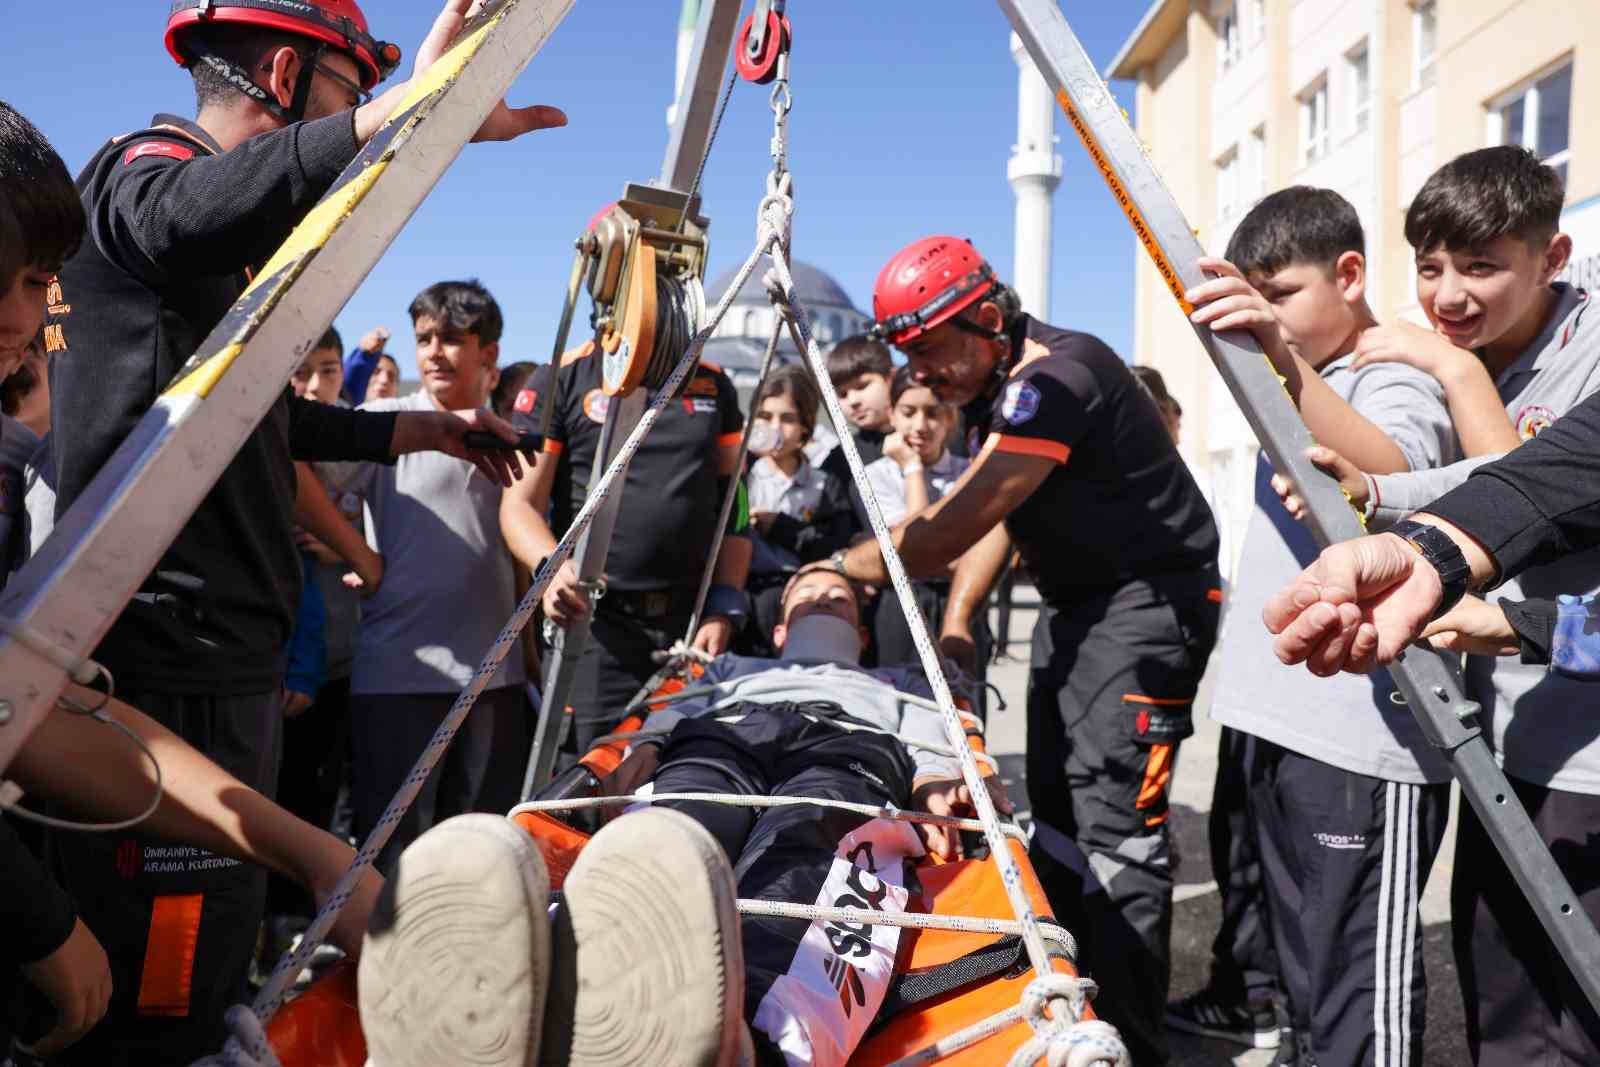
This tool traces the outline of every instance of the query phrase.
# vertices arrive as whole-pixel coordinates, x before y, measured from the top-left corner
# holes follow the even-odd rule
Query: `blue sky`
[[[789,5],[795,36],[790,164],[796,178],[795,256],[831,272],[865,312],[878,268],[899,246],[925,234],[947,232],[970,237],[1004,276],[1012,263],[1013,198],[1004,171],[1016,130],[1016,69],[1009,53],[1005,18],[993,2],[795,0]],[[476,275],[497,295],[508,320],[502,360],[548,359],[575,236],[596,209],[619,194],[624,183],[655,178],[665,149],[679,6],[677,0],[580,0],[510,95],[514,103],[550,103],[566,109],[572,124],[506,145],[470,145],[336,320],[349,343],[379,322],[401,335],[392,344],[407,377],[415,377],[405,309],[415,292],[439,279]],[[13,4],[7,16],[8,55],[0,95],[40,125],[75,172],[109,136],[142,127],[156,111],[192,113],[190,82],[162,49],[165,0],[83,5]],[[1052,315],[1058,324],[1097,333],[1126,356],[1131,348],[1134,240],[1076,141],[1057,118],[1065,178],[1056,196]],[[739,84],[702,182],[706,211],[713,218],[711,276],[742,261],[754,237],[754,214],[767,172],[771,118],[764,87]],[[1096,64],[1104,66],[1134,26],[1145,4],[1066,1],[1064,8]],[[368,0],[375,32],[412,52],[438,9],[430,0]],[[1131,111],[1131,86],[1113,87]]]

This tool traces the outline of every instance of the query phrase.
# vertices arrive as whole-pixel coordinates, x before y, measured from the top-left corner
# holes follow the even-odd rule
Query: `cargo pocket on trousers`
[[[1146,753],[1143,774],[1134,807],[1142,815],[1145,828],[1151,830],[1164,825],[1169,815],[1169,790],[1178,743],[1193,734],[1192,713],[1192,697],[1168,698],[1126,693],[1122,697],[1125,708],[1130,711],[1129,724],[1133,742]]]

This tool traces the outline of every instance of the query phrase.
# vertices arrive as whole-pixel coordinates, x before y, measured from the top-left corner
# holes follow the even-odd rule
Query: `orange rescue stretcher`
[[[899,1010],[871,1032],[849,1061],[851,1067],[885,1067],[1019,1004],[1023,991],[1035,975],[1019,952],[1019,964]],[[266,1032],[283,1067],[365,1067],[367,1051],[359,1017],[355,965],[341,963],[278,1012]],[[916,869],[921,892],[912,896],[907,909],[933,915],[1009,920],[1014,917],[995,864],[989,857],[940,862],[929,856]],[[995,946],[1004,938],[996,934],[908,928],[901,933],[896,978],[929,974]],[[536,841],[548,869],[552,892],[559,889],[590,835],[544,812],[517,812],[512,819]],[[627,757],[629,736],[641,729],[648,714],[665,704],[649,704],[624,719],[610,737],[602,739],[551,788],[578,778],[602,785]],[[1032,1034],[1027,1022],[1020,1020],[936,1062],[953,1067],[982,1067],[1005,1062]],[[1021,844],[1007,839],[1036,916],[1049,917],[1049,904]],[[650,696],[664,698],[684,689],[702,670],[693,666],[691,676],[659,676]],[[969,745],[978,753],[984,752],[981,723],[970,711],[962,710]],[[1058,956],[1051,958],[1056,973],[1076,977],[1074,964]],[[1094,1018],[1092,1008],[1085,1004],[1083,1018]]]

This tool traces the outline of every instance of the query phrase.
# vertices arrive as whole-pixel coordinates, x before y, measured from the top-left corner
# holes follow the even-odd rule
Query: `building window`
[[[1266,155],[1264,126],[1258,126],[1248,135],[1241,148],[1241,206],[1252,205],[1266,193]]]
[[[1498,144],[1521,145],[1534,153],[1545,163],[1555,169],[1565,184],[1570,156],[1570,121],[1572,68],[1570,60],[1560,67],[1530,82],[1494,102],[1490,110],[1490,142]]]
[[[1215,15],[1215,27],[1217,39],[1219,67],[1224,71],[1239,61],[1241,53],[1241,41],[1238,14],[1233,4],[1229,3]]]
[[[1328,90],[1326,77],[1322,77],[1300,96],[1302,160],[1304,165],[1310,165],[1323,158],[1328,153]]]
[[[1349,108],[1351,132],[1358,133],[1367,130],[1370,122],[1371,100],[1371,79],[1370,56],[1368,45],[1364,42],[1346,56],[1346,79],[1349,98]]]
[[[1413,82],[1416,89],[1428,88],[1434,84],[1437,43],[1437,21],[1436,0],[1418,0],[1413,5]]]
[[[1232,148],[1216,162],[1217,200],[1217,216],[1220,221],[1228,220],[1238,214],[1242,197],[1240,160],[1238,149]]]

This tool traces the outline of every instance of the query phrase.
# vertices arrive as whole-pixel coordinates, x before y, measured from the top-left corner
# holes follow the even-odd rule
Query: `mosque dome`
[[[705,348],[704,357],[726,370],[743,395],[753,389],[775,317],[762,281],[771,264],[764,258],[739,292],[732,306]],[[790,265],[799,300],[805,305],[813,335],[825,351],[842,339],[867,331],[871,318],[857,309],[842,286],[823,270],[801,261]],[[738,271],[729,270],[706,285],[708,310],[723,298]],[[779,363],[799,361],[801,355],[785,330],[776,357]]]

